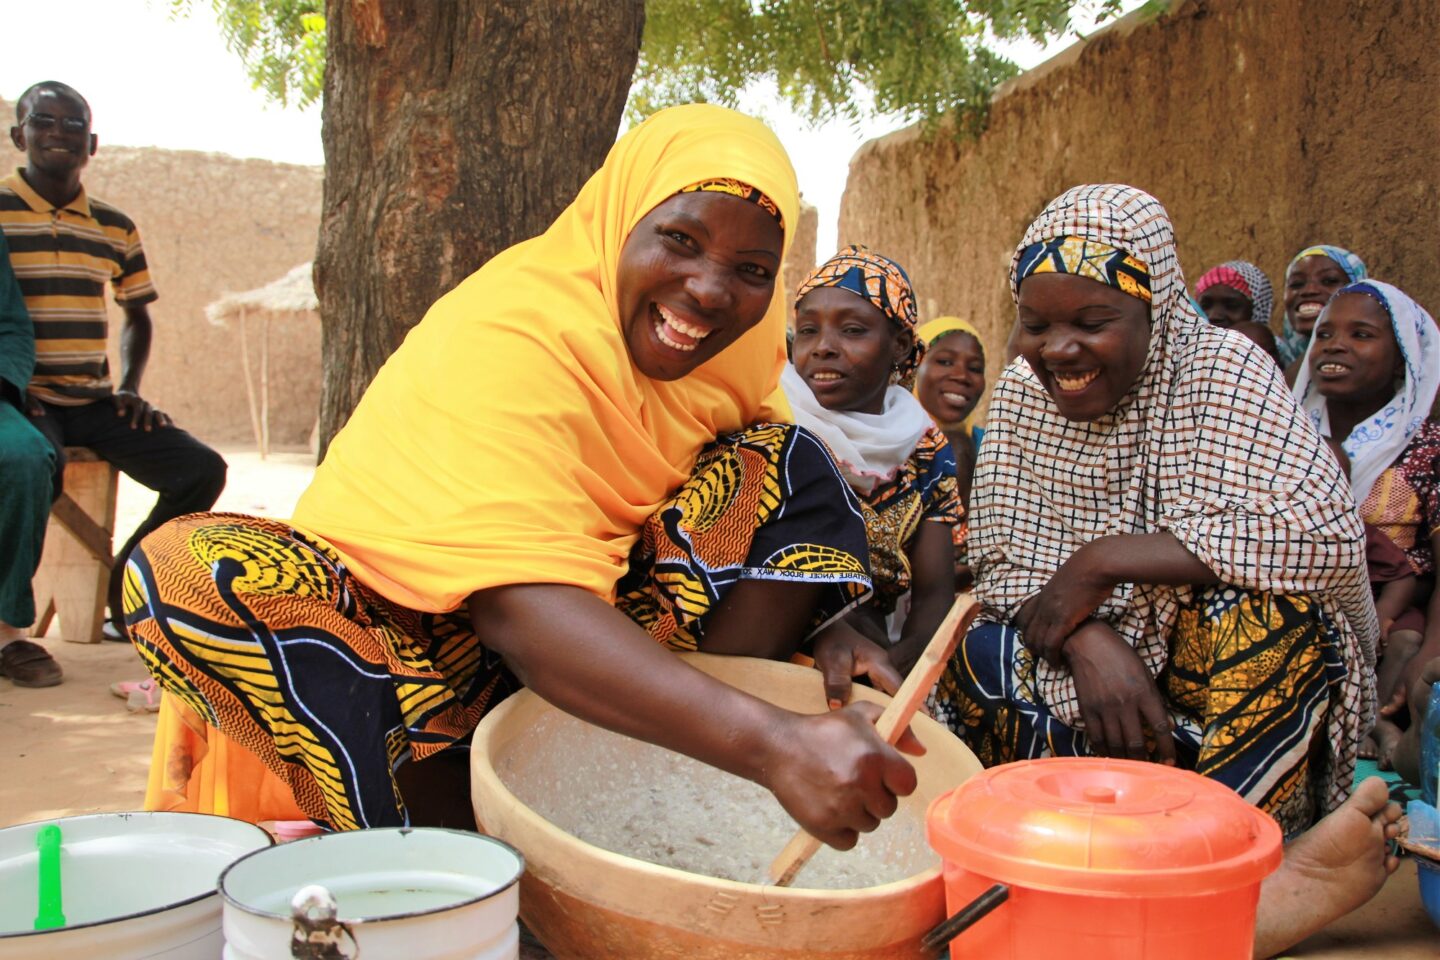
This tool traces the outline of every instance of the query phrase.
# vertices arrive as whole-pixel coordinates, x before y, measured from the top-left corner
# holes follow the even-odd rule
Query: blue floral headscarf
[[[1378,302],[1388,316],[1405,372],[1391,400],[1370,417],[1355,426],[1347,437],[1337,437],[1351,461],[1351,485],[1357,504],[1363,504],[1375,482],[1398,459],[1430,413],[1440,382],[1440,330],[1429,314],[1416,301],[1391,284],[1369,279],[1342,287],[1335,295],[1362,294]],[[1293,391],[1322,435],[1330,435],[1327,402],[1312,379],[1309,359],[1301,367]],[[1323,313],[1316,325],[1317,329],[1326,321]]]

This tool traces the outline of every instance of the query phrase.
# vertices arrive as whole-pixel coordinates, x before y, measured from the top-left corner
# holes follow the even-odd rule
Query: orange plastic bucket
[[[998,883],[1009,886],[1009,898],[951,942],[950,956],[1002,960],[1063,955],[1068,960],[1163,958],[1170,960],[1248,960],[1252,955],[1255,915],[1261,881],[1279,865],[1283,855],[1281,830],[1271,817],[1246,803],[1227,787],[1193,773],[1151,763],[1093,758],[1052,758],[1009,764],[987,770],[932,802],[927,815],[927,839],[942,858],[948,912],[953,915]]]

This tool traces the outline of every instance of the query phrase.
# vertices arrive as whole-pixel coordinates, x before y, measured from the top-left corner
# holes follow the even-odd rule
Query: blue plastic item
[[[1432,686],[1429,706],[1424,720],[1421,738],[1420,783],[1422,799],[1433,806],[1437,803],[1437,779],[1440,779],[1440,682]]]
[[[1414,858],[1416,862],[1421,898],[1427,913],[1435,926],[1440,929],[1440,864],[1427,858],[1418,856]]]

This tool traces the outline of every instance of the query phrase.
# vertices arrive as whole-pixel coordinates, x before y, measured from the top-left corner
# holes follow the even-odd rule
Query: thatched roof
[[[205,315],[213,323],[221,325],[242,309],[258,312],[296,313],[315,312],[319,306],[312,281],[312,263],[308,262],[294,268],[283,277],[259,288],[241,293],[229,293],[205,307]]]

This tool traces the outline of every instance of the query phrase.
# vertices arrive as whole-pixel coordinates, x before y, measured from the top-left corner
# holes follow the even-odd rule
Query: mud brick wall
[[[241,365],[239,324],[217,326],[205,319],[204,307],[229,292],[247,291],[278,279],[295,266],[313,258],[320,214],[322,169],[200,152],[109,145],[104,138],[104,117],[94,123],[101,147],[83,175],[88,193],[127,212],[139,228],[160,299],[150,307],[156,330],[142,393],[192,433],[213,444],[251,444],[253,435]],[[317,317],[308,314],[290,322],[272,321],[270,329],[270,426],[272,447],[305,446],[317,415],[320,384],[320,332]],[[249,325],[249,352],[257,384],[262,326],[257,319]],[[121,317],[111,304],[111,368],[118,379],[117,347]],[[6,137],[0,160],[8,172],[24,162]],[[14,118],[13,105],[0,99],[0,127],[7,131]]]

